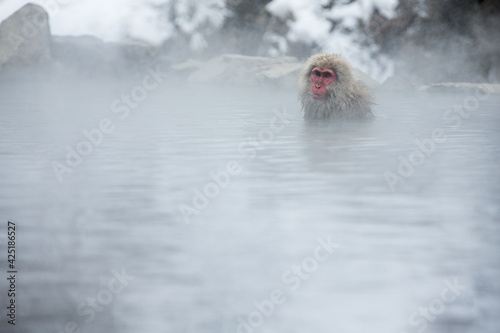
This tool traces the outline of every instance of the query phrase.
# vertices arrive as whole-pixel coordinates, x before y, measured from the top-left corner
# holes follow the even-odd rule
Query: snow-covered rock
[[[500,84],[479,83],[457,82],[446,82],[444,83],[438,83],[427,85],[422,86],[418,89],[422,91],[437,92],[454,92],[475,93],[479,91],[489,94],[500,94]]]
[[[236,84],[244,84],[256,86],[266,83],[274,83],[281,82],[286,85],[291,81],[296,80],[301,65],[297,59],[293,57],[283,57],[277,58],[257,57],[234,54],[226,54],[214,58],[210,60],[189,76],[188,81],[193,82],[210,82]]]
[[[384,90],[393,91],[411,91],[416,90],[422,85],[421,81],[414,77],[402,76],[391,76],[380,85],[380,89]]]
[[[257,57],[232,54],[228,54],[216,57],[203,64],[191,62],[173,66],[174,69],[183,69],[188,68],[190,63],[197,68],[188,78],[188,82],[194,82],[198,83],[209,82],[229,84],[237,84],[255,86],[273,86],[288,89],[295,89],[299,78],[299,73],[305,64],[293,57],[278,57],[274,58],[266,57]],[[354,69],[354,76],[370,88],[373,89],[379,85],[377,81],[358,69]]]
[[[187,61],[177,64],[173,65],[171,69],[173,70],[173,73],[178,74],[184,75],[186,74],[190,74],[195,71],[198,70],[202,67],[204,63],[201,61],[192,59],[188,59]]]

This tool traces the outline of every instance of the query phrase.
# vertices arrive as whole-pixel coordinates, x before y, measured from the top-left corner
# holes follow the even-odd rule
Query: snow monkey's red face
[[[335,82],[336,77],[334,71],[330,69],[320,69],[318,66],[312,69],[310,76],[310,80],[312,84],[311,90],[312,90],[313,97],[317,99],[321,99],[325,97],[327,91],[327,87]]]

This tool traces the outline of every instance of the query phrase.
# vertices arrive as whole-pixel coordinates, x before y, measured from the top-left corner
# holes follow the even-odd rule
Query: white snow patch
[[[386,57],[381,56],[373,57],[377,52],[376,46],[368,47],[360,47],[362,38],[359,32],[362,28],[361,23],[368,23],[375,10],[385,17],[390,18],[394,17],[399,0],[359,0],[352,2],[347,1],[337,2],[329,11],[324,8],[325,0],[310,0],[306,1],[296,0],[273,0],[266,6],[266,10],[271,14],[283,20],[287,20],[288,28],[287,40],[291,42],[300,42],[318,45],[321,51],[340,54],[347,58],[354,66],[366,72],[377,79],[382,81],[392,74],[393,63]]]

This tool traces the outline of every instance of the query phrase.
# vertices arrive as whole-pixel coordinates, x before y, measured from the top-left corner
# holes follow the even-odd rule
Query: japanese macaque
[[[299,95],[305,115],[305,119],[368,119],[373,117],[371,106],[373,103],[373,97],[370,91],[358,80],[353,76],[352,69],[348,62],[339,55],[331,54],[318,54],[310,57],[302,71],[299,81]]]

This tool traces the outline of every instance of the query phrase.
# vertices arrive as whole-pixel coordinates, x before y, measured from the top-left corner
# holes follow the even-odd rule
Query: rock
[[[392,76],[388,78],[380,85],[380,89],[390,91],[412,91],[416,90],[421,86],[421,82],[416,79],[405,76],[401,76],[395,75],[397,76]]]
[[[422,86],[418,89],[422,91],[439,92],[456,92],[475,93],[478,89],[486,93],[500,94],[500,84],[478,83],[456,82],[449,82],[445,83],[438,83]]]
[[[198,63],[184,63],[173,67],[182,70],[189,67],[198,67],[187,79],[191,82],[212,82],[234,84],[243,84],[253,86],[276,86],[288,89],[296,89],[299,74],[304,64],[300,62],[295,57],[280,57],[276,58],[247,56],[234,54],[226,54],[212,59],[206,63],[201,65]],[[355,70],[353,74],[370,88],[377,87],[379,83],[359,70]]]
[[[126,41],[128,42],[115,43],[116,47],[118,48],[120,53],[126,61],[136,63],[140,63],[157,57],[158,52],[157,48],[145,42],[141,41]]]
[[[108,45],[98,38],[90,36],[52,36],[52,50],[54,60],[62,64],[67,68],[76,71],[93,71],[105,73],[111,72],[112,67],[116,65],[113,63],[116,56],[116,50]]]
[[[272,68],[263,71],[257,74],[257,78],[261,83],[273,85],[288,88],[295,88],[297,84],[298,78],[301,70],[304,64],[298,63],[282,63],[274,65]]]
[[[190,74],[195,71],[200,69],[204,63],[200,61],[191,59],[188,60],[182,63],[172,66],[172,70],[176,73],[181,74]]]
[[[372,90],[377,89],[380,85],[380,83],[362,71],[356,68],[353,68],[353,73],[354,77],[362,82],[368,88]]]
[[[140,42],[106,43],[96,37],[88,36],[52,36],[52,50],[54,60],[61,64],[70,71],[92,75],[108,75],[121,76],[125,74],[135,74],[139,73],[156,61],[157,49],[149,44]]]
[[[48,22],[48,14],[42,7],[32,4],[27,4],[0,23],[0,68],[12,65],[30,66],[37,65],[49,62],[51,58],[50,43],[50,30]]]
[[[213,82],[235,84],[245,84],[255,86],[262,85],[265,81],[266,83],[278,81],[292,72],[292,70],[285,70],[286,66],[298,67],[299,63],[297,59],[292,57],[273,58],[248,56],[233,54],[226,54],[214,58],[210,60],[189,76],[188,80],[191,82]],[[280,66],[282,70],[277,70]]]

